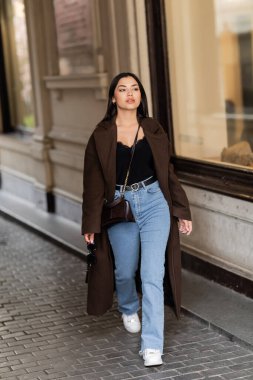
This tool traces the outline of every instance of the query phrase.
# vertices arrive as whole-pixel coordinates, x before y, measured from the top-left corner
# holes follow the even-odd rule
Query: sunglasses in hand
[[[96,245],[93,243],[88,243],[87,246],[88,253],[87,258],[88,267],[89,267],[96,263],[96,254],[95,256],[96,249]]]

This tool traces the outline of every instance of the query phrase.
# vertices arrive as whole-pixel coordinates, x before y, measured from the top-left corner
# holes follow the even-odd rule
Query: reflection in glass
[[[57,39],[59,62],[59,70],[61,75],[78,74],[93,73],[94,71],[92,35],[92,14],[91,12],[92,0],[54,0],[55,17],[56,23]]]
[[[204,160],[236,164],[253,168],[253,22],[253,0],[171,0],[165,2],[166,8],[168,43],[170,55],[170,71],[172,86],[172,96],[176,151],[178,155]]]
[[[33,103],[31,76],[28,46],[26,22],[24,4],[24,0],[11,0],[9,3],[9,29],[10,33],[13,37],[11,49],[12,66],[14,82],[11,91],[13,95],[14,107],[13,107],[15,115],[13,117],[15,125],[27,129],[33,128],[35,125]]]

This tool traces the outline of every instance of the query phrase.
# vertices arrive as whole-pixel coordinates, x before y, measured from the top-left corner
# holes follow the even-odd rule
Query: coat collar
[[[110,157],[116,161],[117,132],[116,117],[115,117],[110,121],[103,121],[99,123],[94,132],[94,136],[97,150],[100,161],[105,173],[107,171],[105,165],[107,165]],[[159,151],[159,147],[162,148],[162,140],[166,141],[165,137],[166,135],[163,129],[160,125],[155,119],[149,117],[138,120],[143,128],[144,134],[148,141],[151,147],[153,155],[154,157]],[[109,165],[111,169],[113,165]],[[167,145],[167,142],[164,144]]]
[[[154,119],[150,117],[145,117],[147,118],[139,118],[139,122],[144,131],[149,133],[157,135],[161,135],[161,129],[162,129],[158,122]],[[115,117],[111,120],[101,121],[98,125],[96,129],[109,130],[116,128],[116,116],[113,116]]]
[[[114,189],[115,188],[116,182],[116,158],[117,136],[117,130],[115,120],[113,121],[106,121],[99,123],[94,132],[94,136],[96,148],[99,159],[102,169],[104,177],[106,182],[110,181]],[[111,198],[112,194],[109,194],[109,197],[108,194],[106,199]]]

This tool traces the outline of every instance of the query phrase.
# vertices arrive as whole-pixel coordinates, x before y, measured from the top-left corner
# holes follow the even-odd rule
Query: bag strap
[[[127,183],[129,177],[130,169],[132,162],[135,150],[135,148],[137,141],[139,131],[140,127],[140,125],[139,123],[137,131],[132,148],[131,153],[131,155],[128,168],[125,179],[123,187],[121,194],[124,195],[125,191],[125,190]]]

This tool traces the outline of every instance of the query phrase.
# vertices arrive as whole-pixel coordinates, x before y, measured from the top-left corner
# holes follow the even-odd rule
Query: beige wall
[[[252,236],[253,214],[253,204],[246,201],[233,198],[227,196],[196,188],[185,186],[185,189],[190,202],[193,220],[193,232],[190,237],[181,236],[182,245],[184,250],[201,259],[243,277],[253,280],[253,243]]]
[[[82,169],[84,148],[89,136],[96,125],[102,118],[105,112],[107,101],[107,94],[110,78],[121,71],[127,70],[136,72],[144,82],[145,87],[150,88],[149,77],[147,70],[147,57],[145,23],[137,30],[137,20],[142,16],[137,14],[144,5],[144,1],[96,1],[94,11],[97,28],[95,32],[96,37],[95,46],[100,58],[94,62],[97,66],[97,72],[90,75],[83,75],[78,78],[49,76],[45,78],[45,83],[50,93],[52,112],[52,122],[49,136],[54,143],[49,153],[54,175],[54,184],[53,189],[54,193],[69,195],[70,199],[75,197],[81,201],[82,187]],[[130,43],[132,30],[136,31],[134,43]],[[103,62],[104,72],[101,72],[101,62]],[[72,174],[73,182],[68,180]],[[144,49],[139,50],[141,44]]]
[[[71,200],[81,201],[82,187],[82,174],[84,150],[89,136],[96,125],[104,115],[106,107],[108,86],[110,79],[120,71],[132,71],[139,75],[146,89],[150,107],[151,102],[148,57],[146,32],[144,0],[92,0],[94,60],[95,71],[90,74],[59,76],[55,23],[53,9],[53,2],[49,0],[25,0],[32,75],[35,101],[36,129],[32,138],[20,140],[13,136],[0,136],[0,158],[2,173],[10,173],[21,180],[25,178],[31,185],[42,196],[49,192],[53,193],[56,197],[59,193],[66,201]],[[44,201],[39,200],[39,204],[45,205]],[[62,213],[59,207],[56,212]],[[60,207],[64,207],[63,201]],[[37,195],[34,200],[38,200]]]

